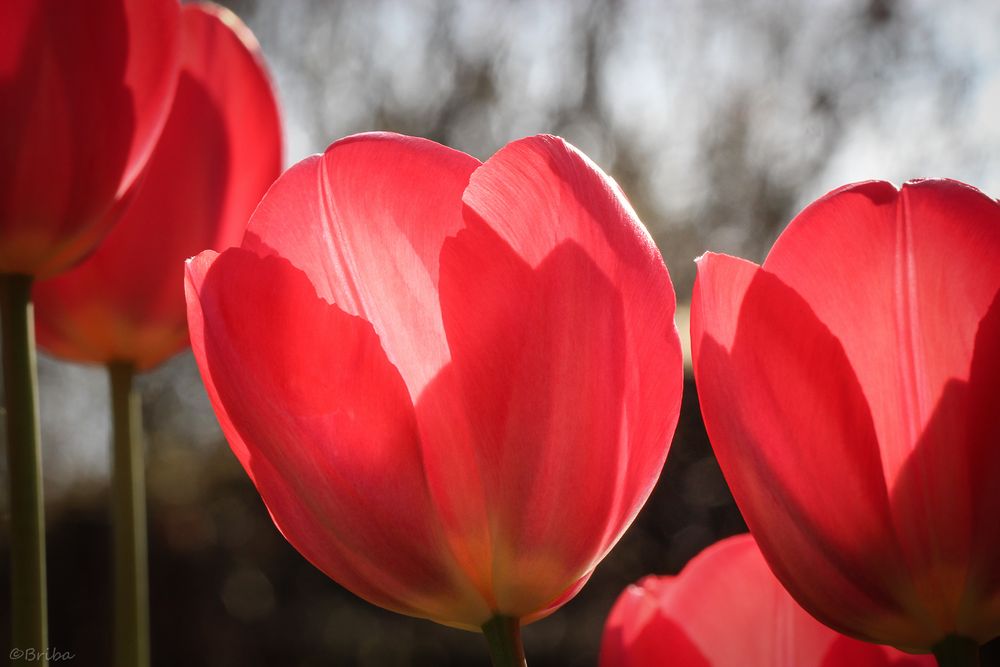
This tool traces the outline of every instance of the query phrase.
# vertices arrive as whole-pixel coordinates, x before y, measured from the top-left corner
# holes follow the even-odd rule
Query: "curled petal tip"
[[[213,264],[220,254],[219,252],[209,249],[201,252],[193,256],[186,259],[184,263],[185,267],[185,273],[190,277],[204,273],[212,263]]]
[[[728,254],[709,251],[706,251],[694,259],[695,263],[699,268],[709,263],[724,260],[736,260],[742,262],[747,261]]]

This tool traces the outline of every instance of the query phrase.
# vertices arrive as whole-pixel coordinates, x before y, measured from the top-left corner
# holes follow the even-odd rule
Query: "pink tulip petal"
[[[907,656],[893,649],[850,639],[819,623],[798,606],[775,578],[750,535],[739,535],[719,542],[696,556],[677,577],[648,577],[622,594],[607,622],[601,652],[601,667],[668,664],[678,667],[742,667],[746,665],[774,667],[886,667],[907,665],[932,667],[936,662],[929,656]]]
[[[960,603],[957,630],[962,635],[976,638],[984,643],[996,637],[1000,622],[1000,546],[1000,532],[996,520],[1000,513],[1000,494],[997,490],[1000,477],[1000,402],[1000,291],[998,291],[988,312],[980,324],[976,339],[967,394],[970,405],[968,434],[969,452],[964,464],[968,467],[972,532],[969,575],[965,585],[965,596]]]
[[[301,553],[329,576],[371,602],[396,611],[470,627],[470,621],[484,623],[491,615],[479,595],[469,589],[461,572],[440,548],[443,538],[425,481],[413,409],[402,377],[387,359],[371,325],[318,297],[306,275],[281,258],[262,258],[238,248],[219,255],[204,253],[188,264],[189,316],[193,348],[217,414],[236,455],[252,477],[281,532]]]
[[[967,380],[975,334],[1000,285],[1000,205],[973,188],[953,181],[931,180],[906,183],[900,192],[885,182],[869,182],[843,188],[827,195],[804,210],[781,235],[763,266],[800,294],[844,347],[874,416],[886,478],[890,487],[930,419],[949,379]]]
[[[930,655],[907,655],[887,647],[882,647],[853,640],[845,636],[840,636],[831,646],[825,655],[820,667],[936,667],[937,661]]]
[[[591,569],[606,546],[598,539],[619,516],[617,472],[622,463],[624,330],[620,295],[580,249],[569,243],[552,254],[534,273],[515,258],[501,260],[512,251],[486,228],[465,231],[444,246],[441,263],[441,302],[457,380],[449,406],[454,419],[468,419],[471,436],[460,444],[472,448],[476,466],[469,471],[448,464],[446,437],[432,438],[427,447],[441,461],[439,478],[430,477],[438,496],[454,496],[440,503],[444,515],[464,511],[467,495],[452,487],[452,478],[467,474],[482,484],[486,517],[475,516],[475,522],[492,528],[492,577],[499,611],[520,617],[541,608]],[[578,449],[582,442],[598,443],[582,457]]]
[[[437,299],[438,259],[442,242],[462,227],[460,198],[471,173],[480,164],[473,158],[430,141],[386,133],[372,133],[349,137],[332,144],[322,156],[314,156],[294,166],[276,183],[251,220],[243,246],[263,254],[278,254],[306,273],[322,298],[372,322],[390,360],[402,373],[413,400],[449,360]]]
[[[801,297],[768,272],[747,261],[709,253],[701,259],[692,302],[691,326],[694,366],[705,423],[721,467],[747,521],[774,571],[806,608],[831,625],[860,636],[872,636],[904,646],[919,645],[922,611],[911,598],[897,545],[871,415],[844,350]]]
[[[675,582],[675,578],[648,576],[637,584],[629,586],[618,598],[607,620],[603,634],[598,667],[651,667],[655,665],[669,665],[673,667],[715,667],[690,638],[683,625],[660,611],[660,599]],[[731,640],[728,636],[719,643]]]
[[[203,81],[224,121],[227,133],[229,179],[221,205],[222,212],[210,246],[219,249],[237,245],[243,237],[250,216],[265,192],[280,173],[282,165],[282,131],[278,106],[266,64],[255,37],[241,20],[228,9],[208,3],[184,6],[184,68]]]
[[[170,116],[138,190],[123,217],[95,252],[76,268],[35,286],[37,339],[45,349],[64,358],[85,362],[132,361],[141,370],[151,368],[188,344],[182,273],[184,260],[206,248],[222,249],[239,243],[247,221],[263,193],[280,172],[281,132],[275,99],[258,53],[245,41],[246,27],[227,10],[208,5],[186,5],[182,13],[182,69]]]
[[[624,353],[623,442],[627,442],[618,471],[622,488],[618,497],[617,522],[607,537],[609,548],[632,519],[651,490],[661,469],[676,422],[682,387],[681,349],[674,322],[675,298],[668,273],[657,248],[615,182],[575,148],[556,137],[542,135],[509,143],[474,173],[464,197],[470,228],[485,222],[536,273],[557,254],[565,261],[568,248],[579,248],[594,266],[584,269],[592,281],[601,273],[620,295],[625,338],[620,342]],[[580,294],[579,286],[567,286],[567,298]],[[610,316],[594,303],[595,315]],[[560,348],[572,348],[575,343],[564,342]]]
[[[673,325],[673,293],[662,261],[615,185],[573,148],[549,136],[513,142],[476,170],[465,194],[467,229],[445,243],[441,256],[441,309],[452,360],[449,378],[428,387],[417,411],[427,445],[428,475],[446,524],[460,543],[476,546],[467,556],[481,587],[495,590],[498,611],[525,617],[551,605],[585,577],[624,531],[656,481],[673,430],[680,393],[679,345]],[[578,450],[582,443],[594,443],[583,456]]]
[[[108,211],[132,187],[164,124],[176,81],[179,17],[177,0],[93,0],[86,2],[8,0],[0,4],[0,25],[5,27],[0,46],[0,270],[44,277],[65,269],[93,248],[116,220]]]
[[[620,294],[626,338],[621,342],[625,355],[624,433],[628,443],[627,461],[623,461],[620,518],[622,528],[630,522],[655,483],[674,430],[682,391],[682,360],[679,339],[674,325],[675,299],[672,285],[660,253],[615,182],[575,148],[556,137],[542,135],[509,143],[474,173],[464,197],[470,227],[485,221],[530,268],[537,269],[555,250],[577,245]]]
[[[942,635],[953,631],[966,580],[976,526],[972,522],[972,478],[984,463],[972,454],[977,447],[967,390],[976,333],[1000,286],[1000,205],[973,188],[954,181],[930,180],[906,183],[898,193],[891,184],[876,182],[849,186],[824,197],[801,213],[782,235],[763,266],[801,295],[844,347],[873,415],[886,483],[891,492],[895,527],[914,585]]]

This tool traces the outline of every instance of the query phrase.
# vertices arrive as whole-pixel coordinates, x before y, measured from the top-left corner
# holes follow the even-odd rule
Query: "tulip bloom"
[[[1000,633],[1000,419],[1000,204],[973,188],[951,180],[907,182],[899,191],[886,182],[866,182],[837,189],[805,209],[782,234],[762,266],[728,256],[709,254],[700,259],[692,307],[692,341],[695,373],[706,427],[731,490],[773,571],[802,606],[828,625],[853,636],[917,651],[983,643]]]
[[[812,667],[931,667],[935,661],[928,656],[908,656],[890,648],[851,639],[819,623],[797,604],[770,571],[752,536],[744,534],[722,540],[695,557],[678,576],[648,576],[623,592],[613,608],[605,626],[599,667],[648,667],[658,665],[677,667],[771,667],[777,665]]]
[[[68,268],[91,250],[116,221],[116,213],[138,177],[165,122],[176,82],[179,20],[178,0],[4,0],[0,5],[0,23],[4,33],[0,45],[0,273],[47,277]]]
[[[206,247],[221,249],[240,243],[246,222],[265,191],[281,171],[281,131],[276,102],[253,35],[230,11],[209,5],[185,5],[182,11],[182,63],[178,87],[168,121],[134,197],[120,221],[95,252],[73,270],[34,286],[38,343],[52,354],[71,360],[96,363],[129,362],[139,371],[152,368],[188,344],[183,279],[183,261]]]
[[[615,183],[577,150],[556,137],[540,136],[512,142],[484,163],[430,141],[390,134],[363,134],[344,139],[293,167],[276,182],[253,215],[241,249],[203,253],[188,264],[187,288],[192,344],[209,396],[232,448],[259,490],[279,530],[314,565],[355,593],[382,608],[475,630],[497,616],[528,621],[550,613],[574,595],[635,516],[658,478],[678,416],[682,371],[672,286],[661,256]]]

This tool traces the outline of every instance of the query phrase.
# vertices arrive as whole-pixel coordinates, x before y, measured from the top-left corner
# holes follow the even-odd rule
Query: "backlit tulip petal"
[[[899,190],[878,181],[845,187],[811,205],[784,231],[762,267],[712,254],[701,260],[692,308],[692,344],[700,399],[710,437],[733,493],[772,568],[804,607],[829,624],[851,634],[899,646],[925,650],[952,634],[983,642],[1000,633],[997,524],[991,511],[1000,508],[996,413],[1000,405],[1000,337],[995,336],[1000,285],[1000,205],[969,186],[951,181],[914,181]]]
[[[725,539],[697,555],[678,576],[649,576],[622,592],[605,625],[599,667],[643,667],[663,664],[678,667],[907,667],[930,667],[936,663],[931,656],[906,655],[891,648],[850,639],[824,626],[799,607],[772,574],[751,536],[741,535]]]
[[[722,255],[707,254],[700,261],[692,309],[692,338],[701,403],[712,439],[729,436],[732,446],[715,448],[728,483],[765,553],[775,553],[771,561],[780,579],[802,591],[800,602],[828,623],[836,623],[837,617],[821,616],[831,606],[868,626],[879,623],[895,628],[901,623],[891,595],[899,575],[899,553],[892,539],[889,501],[879,467],[877,443],[866,404],[842,348],[802,299],[772,275],[748,262]],[[775,514],[790,517],[778,538],[756,523]],[[818,483],[831,477],[842,481],[835,485]],[[835,554],[833,564],[824,554]],[[752,383],[753,391],[742,389]]]
[[[664,266],[658,250],[615,182],[605,176],[587,157],[558,138],[536,137],[509,144],[475,173],[465,196],[467,218],[482,220],[510,244],[517,254],[536,270],[552,254],[577,245],[620,293],[624,332],[623,427],[629,441],[624,467],[618,468],[626,485],[620,516],[632,518],[651,488],[641,486],[651,482],[650,470],[661,468],[664,453],[660,445],[674,430],[681,392],[681,358],[673,322],[675,299],[671,284],[661,279]]]
[[[183,285],[183,260],[206,248],[222,249],[238,244],[254,207],[281,169],[281,131],[275,98],[253,37],[230,11],[211,5],[185,5],[182,14],[182,68],[170,116],[136,193],[121,220],[95,252],[75,269],[35,285],[37,335],[40,345],[57,356],[84,362],[130,361],[142,370],[155,366],[188,344]]]
[[[426,613],[451,623],[488,612],[474,591],[463,591],[463,578],[438,546],[441,534],[423,473],[413,405],[399,372],[388,360],[370,323],[318,298],[306,275],[279,257],[263,258],[239,248],[215,257],[205,253],[189,268],[189,290],[198,295],[190,322],[198,356],[207,360],[206,381],[232,446],[258,488],[282,533],[319,569],[337,572],[342,583],[372,602],[405,613]],[[273,345],[279,322],[281,345]]]
[[[997,632],[994,620],[1000,618],[1000,568],[996,565],[1000,552],[1000,532],[997,528],[996,517],[1000,516],[1000,494],[996,491],[1000,468],[1000,421],[997,417],[1000,399],[1000,334],[1000,292],[980,324],[976,338],[966,398],[971,404],[968,414],[969,453],[964,463],[968,470],[972,531],[969,576],[965,589],[971,593],[966,599],[978,599],[978,605],[965,605],[959,625],[970,628],[969,635],[979,637],[987,637]],[[943,440],[936,446],[946,446],[947,440]]]
[[[479,162],[467,155],[424,139],[374,133],[337,141],[322,156],[313,156],[293,166],[275,185],[252,218],[243,247],[265,254],[277,254],[308,274],[320,297],[372,322],[390,360],[400,369],[414,400],[449,359],[437,300],[439,255],[444,240],[461,229],[461,195]]]
[[[0,42],[0,273],[19,273],[43,277],[62,271],[88,253],[117,220],[115,214],[144,166],[165,121],[176,82],[179,41],[179,8],[176,0],[5,0],[0,6],[3,38]]]
[[[551,612],[574,595],[634,517],[658,477],[679,411],[681,364],[670,279],[650,239],[614,183],[573,147],[548,136],[513,143],[484,163],[431,142],[387,133],[351,136],[295,166],[279,179],[255,213],[242,249],[200,256],[188,264],[188,302],[194,352],[224,431],[283,533],[316,566],[359,595],[389,609],[475,630],[497,614],[529,621]]]
[[[434,391],[452,392],[451,399],[433,398],[444,412],[429,416],[418,409],[431,452],[448,454],[429,473],[446,514],[464,526],[491,525],[493,589],[502,594],[496,604],[524,616],[543,607],[596,565],[635,515],[663,463],[665,442],[676,423],[672,416],[678,413],[680,359],[672,347],[673,293],[661,279],[662,260],[611,181],[602,176],[581,154],[555,138],[543,137],[513,142],[475,172],[465,195],[468,228],[446,242],[441,257],[441,310],[452,358],[453,386],[439,381]],[[464,421],[477,447],[472,458],[452,450],[454,424]],[[620,443],[579,454],[581,442]],[[456,478],[478,480],[482,490],[474,492]],[[484,523],[480,507],[467,498],[480,496],[489,516]],[[446,433],[436,436],[432,419],[446,424]]]

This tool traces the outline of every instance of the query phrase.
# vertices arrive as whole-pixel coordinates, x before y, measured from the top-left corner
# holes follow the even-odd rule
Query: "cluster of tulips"
[[[46,649],[44,541],[33,339],[54,356],[108,366],[113,394],[116,667],[149,665],[142,449],[132,379],[190,344],[222,430],[284,537],[311,563],[358,596],[386,609],[485,634],[494,666],[524,665],[520,626],[554,612],[577,593],[633,520],[658,480],[678,418],[684,373],[672,284],[659,252],[616,183],[573,146],[551,135],[515,140],[484,162],[428,140],[385,133],[351,135],[280,174],[281,146],[277,105],[254,38],[230,11],[169,0],[5,0],[0,12],[0,284],[11,527],[13,644],[21,649]],[[979,646],[1000,634],[1000,203],[956,180],[921,180],[901,186],[871,181],[842,187],[811,204],[789,224],[762,265],[710,252],[700,258],[691,306],[692,358],[704,420],[719,463],[751,532],[713,545],[675,577],[650,576],[623,592],[605,625],[601,666],[965,667],[979,664]]]

